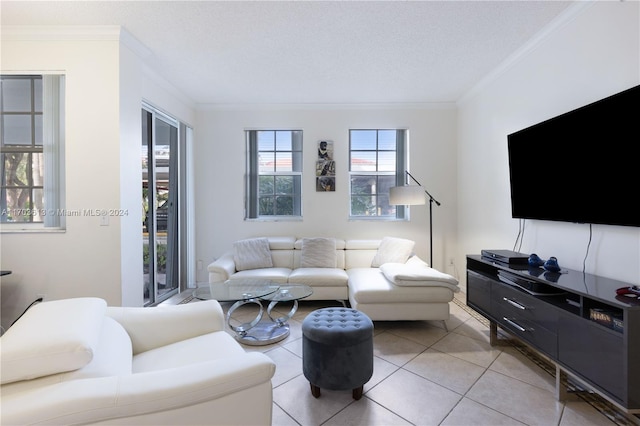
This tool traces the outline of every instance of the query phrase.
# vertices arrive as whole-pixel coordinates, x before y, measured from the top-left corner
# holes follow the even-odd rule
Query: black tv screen
[[[512,218],[518,218],[640,227],[640,85],[508,135],[508,149],[511,195]]]

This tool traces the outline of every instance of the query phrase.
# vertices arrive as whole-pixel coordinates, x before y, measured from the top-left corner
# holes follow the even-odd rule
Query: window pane
[[[259,176],[259,196],[268,195],[273,195],[275,192],[275,185],[273,176]]]
[[[351,215],[364,216],[375,216],[375,196],[366,197],[364,196],[352,196]]]
[[[275,156],[276,160],[275,165],[275,170],[279,172],[288,172],[292,171],[292,157],[291,152],[276,152]]]
[[[376,150],[376,130],[352,130],[351,132],[350,149],[353,150]]]
[[[3,110],[6,112],[31,112],[31,79],[2,78],[2,94]]]
[[[276,194],[294,194],[293,177],[289,176],[279,176],[275,178],[276,185],[275,183],[275,190]]]
[[[378,130],[378,150],[396,150],[396,136],[397,130]]]
[[[271,173],[275,170],[276,162],[274,157],[275,153],[272,151],[268,152],[259,152],[258,155],[259,169],[259,173]]]
[[[276,143],[276,151],[292,151],[292,131],[275,131]]]
[[[32,205],[31,204],[30,189],[26,188],[6,188],[6,201],[7,211],[6,220],[3,215],[3,220],[11,222],[31,222]]]
[[[293,215],[293,200],[294,200],[293,196],[276,196],[276,204],[275,215]]]
[[[379,152],[378,157],[378,171],[384,172],[385,171],[394,172],[396,169],[396,155],[395,151],[386,151],[382,152]]]
[[[376,151],[352,151],[351,155],[351,159],[350,170],[356,172],[376,172]]]
[[[28,158],[29,154],[25,153],[6,153],[4,156],[5,163],[4,172],[5,172],[4,181],[5,185],[10,187],[21,186],[27,186],[29,183],[27,179],[27,172]]]
[[[274,131],[258,131],[257,133],[258,151],[273,151],[275,148]]]
[[[31,115],[4,115],[3,130],[4,131],[3,140],[4,144],[9,145],[32,145]]]
[[[351,176],[351,192],[353,195],[372,194],[375,187],[375,176]]]
[[[260,216],[265,215],[274,215],[275,213],[274,197],[270,196],[268,197],[259,197],[259,214]]]

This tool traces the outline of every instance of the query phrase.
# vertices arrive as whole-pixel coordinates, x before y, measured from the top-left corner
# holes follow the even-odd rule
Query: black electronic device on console
[[[529,255],[509,250],[500,250],[481,250],[481,254],[483,258],[487,260],[499,262],[506,265],[527,265]]]

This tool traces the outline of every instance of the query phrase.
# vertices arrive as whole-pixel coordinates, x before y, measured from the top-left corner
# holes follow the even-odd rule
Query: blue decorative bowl
[[[544,265],[545,261],[538,256],[537,254],[533,253],[529,256],[528,263],[531,266],[535,267],[539,267]]]
[[[544,264],[543,266],[545,270],[552,272],[560,272],[561,270],[556,257],[550,257]]]

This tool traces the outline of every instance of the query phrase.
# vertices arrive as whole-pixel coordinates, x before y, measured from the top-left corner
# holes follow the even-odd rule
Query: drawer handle
[[[503,320],[520,331],[521,332],[526,332],[527,330],[518,324],[511,320],[505,317],[503,317]]]
[[[515,307],[522,310],[526,310],[526,307],[512,300],[507,298],[508,297],[503,297],[503,300]]]

